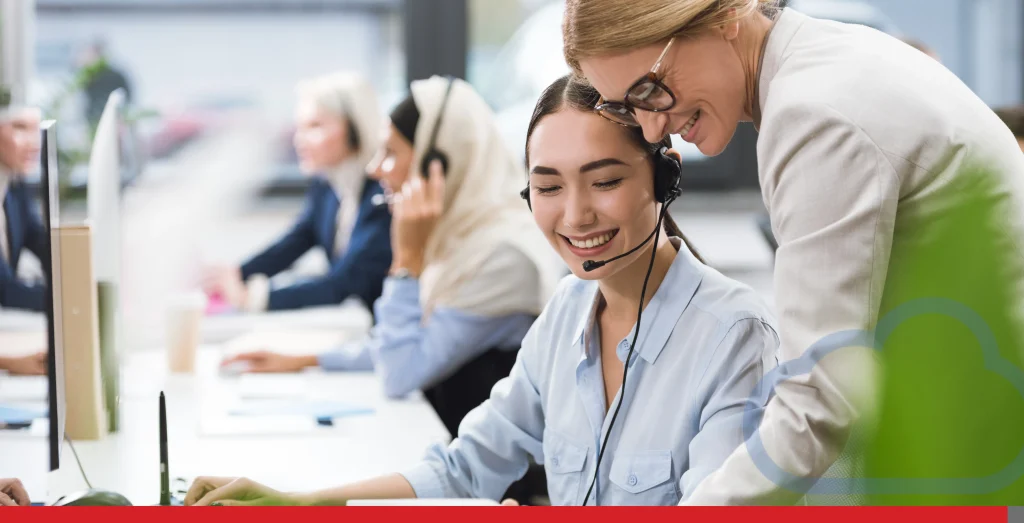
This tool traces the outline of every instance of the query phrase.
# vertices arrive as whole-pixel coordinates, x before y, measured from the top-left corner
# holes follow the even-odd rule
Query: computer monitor
[[[107,431],[117,432],[120,418],[118,409],[119,387],[116,370],[122,337],[120,324],[122,301],[120,289],[121,228],[121,202],[123,145],[120,134],[123,123],[122,112],[126,93],[120,88],[110,94],[96,130],[89,161],[87,193],[88,217],[92,234],[93,264],[97,287],[100,350],[102,363],[105,406],[108,422]]]
[[[120,136],[122,121],[121,113],[125,97],[123,90],[119,89],[111,93],[96,129],[90,156],[88,174],[88,216],[92,231],[94,267],[97,282],[116,284],[120,281],[119,259],[121,255],[120,244],[121,229],[120,212],[122,165],[122,147]]]
[[[41,123],[41,143],[40,156],[42,216],[44,228],[49,234],[44,236],[44,254],[40,261],[45,275],[47,287],[45,312],[47,319],[48,348],[49,448],[51,471],[59,469],[61,451],[65,428],[65,404],[61,289],[59,224],[60,208],[56,123],[52,119]]]

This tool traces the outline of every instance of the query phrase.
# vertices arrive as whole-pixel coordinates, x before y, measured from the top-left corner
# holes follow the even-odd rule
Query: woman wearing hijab
[[[760,183],[778,247],[775,271],[776,306],[780,322],[781,362],[810,357],[814,370],[790,376],[776,388],[754,439],[742,446],[687,499],[692,504],[758,504],[795,502],[835,462],[858,420],[869,421],[876,410],[873,352],[849,346],[825,356],[810,349],[836,333],[872,331],[879,319],[891,251],[929,237],[931,224],[958,202],[959,186],[975,166],[986,170],[992,190],[987,196],[1003,215],[1002,225],[1018,239],[1006,247],[1019,255],[1024,221],[1024,158],[1008,128],[966,85],[938,62],[894,38],[870,28],[815,19],[789,9],[777,10],[775,0],[568,0],[563,25],[565,58],[575,73],[590,82],[603,97],[594,109],[614,122],[641,128],[648,142],[676,133],[708,155],[721,154],[741,121],[752,121],[759,132],[757,155]],[[1017,288],[1024,280],[1018,270],[1006,283]]]
[[[371,162],[372,176],[382,184],[393,213],[391,238],[394,254],[382,297],[373,305],[377,322],[369,338],[320,355],[292,356],[263,352],[240,354],[224,363],[245,362],[253,372],[282,372],[318,365],[328,370],[376,370],[387,396],[398,397],[423,389],[447,428],[454,435],[464,415],[485,400],[493,384],[509,373],[524,335],[538,316],[557,282],[558,271],[554,256],[517,195],[526,182],[525,171],[503,144],[489,107],[466,82],[436,77],[411,84],[411,95],[393,109],[378,156]],[[446,162],[432,161],[427,166],[429,179],[424,177],[423,163],[435,134],[434,148],[446,156]]]
[[[384,277],[391,262],[390,238],[390,213],[371,202],[383,192],[378,182],[366,178],[365,168],[377,148],[380,120],[376,97],[370,85],[361,76],[350,73],[337,73],[302,82],[298,87],[297,128],[293,140],[302,171],[313,177],[307,193],[305,207],[294,225],[282,238],[238,267],[213,269],[208,276],[205,288],[210,295],[218,295],[234,308],[254,312],[339,304],[349,297],[357,297],[368,307],[380,296]],[[304,254],[314,248],[322,248],[330,262],[328,273],[318,278],[273,289],[268,279],[287,269]]]

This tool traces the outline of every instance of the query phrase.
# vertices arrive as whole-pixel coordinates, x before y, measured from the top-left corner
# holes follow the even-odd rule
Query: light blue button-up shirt
[[[425,322],[420,301],[420,287],[417,279],[385,278],[382,296],[373,304],[377,323],[366,339],[344,345],[318,356],[318,363],[323,369],[331,371],[362,370],[375,370],[380,379],[384,393],[390,397],[401,397],[413,391],[428,388],[490,349],[517,351],[536,317],[539,288],[539,270],[526,255],[511,247],[501,246],[480,268],[478,274],[462,287],[476,286],[478,293],[488,299],[487,294],[501,294],[507,300],[512,294],[518,297],[524,312],[495,315],[481,314],[479,310],[465,310],[442,306],[434,309],[429,319]]]
[[[671,505],[684,499],[743,442],[742,419],[745,406],[755,394],[762,376],[777,364],[778,337],[767,305],[749,288],[700,263],[686,248],[682,248],[643,314],[639,338],[629,365],[625,398],[602,461],[598,482],[588,504],[615,505]],[[419,497],[474,497],[498,499],[511,483],[524,475],[531,458],[545,466],[550,501],[556,505],[580,505],[592,480],[598,452],[616,404],[623,399],[621,388],[610,409],[606,404],[595,313],[600,297],[597,283],[568,276],[527,335],[510,376],[497,384],[488,400],[464,418],[457,438],[448,446],[432,446],[423,462],[403,473]],[[633,332],[618,345],[617,356],[624,362]],[[681,242],[671,239],[678,250]]]

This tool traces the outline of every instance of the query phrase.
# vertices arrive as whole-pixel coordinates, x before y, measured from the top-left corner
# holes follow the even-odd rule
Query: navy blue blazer
[[[368,179],[364,185],[355,224],[345,252],[339,257],[335,257],[334,250],[339,205],[352,203],[339,201],[337,194],[326,180],[314,178],[307,192],[305,207],[297,222],[280,240],[241,266],[242,278],[247,279],[256,273],[271,277],[288,268],[299,258],[314,247],[323,248],[330,261],[330,269],[325,276],[285,287],[272,289],[269,296],[268,310],[281,310],[340,303],[350,296],[359,297],[369,308],[382,292],[383,282],[389,270],[392,259],[390,236],[391,216],[387,206],[374,206],[371,199],[384,191],[378,182]]]
[[[17,280],[17,269],[22,249],[26,248],[42,260],[49,255],[46,251],[46,232],[39,213],[33,206],[30,190],[23,182],[12,180],[3,202],[7,228],[2,234],[7,234],[10,264],[0,256],[0,304],[4,307],[30,310],[40,312],[44,310],[46,284],[25,282]]]

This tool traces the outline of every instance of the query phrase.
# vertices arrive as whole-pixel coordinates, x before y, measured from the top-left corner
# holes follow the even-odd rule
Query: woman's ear
[[[735,20],[719,27],[722,35],[727,41],[735,40],[738,36],[740,28],[740,20]],[[734,18],[736,14],[736,8],[729,9],[729,17]]]

